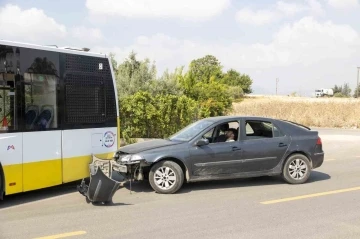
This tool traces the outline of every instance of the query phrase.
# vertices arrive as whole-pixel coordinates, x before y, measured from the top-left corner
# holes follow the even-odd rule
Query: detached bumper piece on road
[[[88,186],[83,178],[81,184],[77,186],[78,191],[84,196],[85,196],[88,202],[109,204],[112,203],[112,199],[116,191],[119,189],[121,181],[118,181],[113,178],[113,172],[118,172],[120,177],[122,173],[126,173],[126,166],[122,166],[117,163],[113,160],[106,160],[100,159],[93,155],[92,156],[92,162],[89,166],[90,172],[90,180]]]

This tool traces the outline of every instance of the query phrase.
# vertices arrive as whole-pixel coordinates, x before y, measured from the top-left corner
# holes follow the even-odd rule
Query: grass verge
[[[265,97],[253,97],[245,98],[242,102],[233,104],[233,111],[228,115],[239,115],[256,116],[269,117],[293,121],[311,127],[351,128],[360,128],[360,100],[351,98],[314,98],[292,97],[269,97],[263,96]]]

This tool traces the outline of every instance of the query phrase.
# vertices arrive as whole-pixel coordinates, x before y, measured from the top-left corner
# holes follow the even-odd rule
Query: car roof
[[[289,125],[292,129],[293,131],[296,127],[296,129],[304,130],[306,131],[311,130],[310,128],[301,124],[294,122],[281,119],[274,118],[268,117],[255,116],[235,115],[229,116],[231,115],[227,116],[218,116],[210,117],[202,119],[203,120],[211,121],[214,123],[224,121],[238,120],[245,119],[245,118],[249,120],[269,121],[280,123],[281,121],[282,125],[285,124],[289,127]]]
[[[203,120],[209,121],[213,123],[214,124],[220,123],[224,123],[227,121],[235,121],[245,119],[250,120],[269,121],[274,123],[278,126],[280,126],[281,130],[291,134],[298,133],[296,134],[307,132],[312,130],[308,127],[298,123],[285,120],[268,117],[254,116],[249,116],[241,115],[235,116],[237,115],[233,115],[231,116],[219,116],[204,118]]]
[[[229,116],[231,115],[227,116],[217,116],[205,118],[204,120],[208,120],[216,122],[216,121],[229,120],[235,120],[247,118],[247,119],[256,120],[266,120],[277,121],[278,119],[268,117],[254,116],[236,115]]]

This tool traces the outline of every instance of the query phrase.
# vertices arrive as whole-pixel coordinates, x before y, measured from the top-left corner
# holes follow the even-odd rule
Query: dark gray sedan
[[[138,180],[148,179],[153,189],[157,192],[166,194],[177,192],[185,182],[226,179],[281,175],[286,182],[292,184],[300,184],[307,181],[312,169],[320,167],[324,159],[324,153],[322,147],[322,143],[317,131],[313,131],[308,127],[291,122],[269,118],[237,116],[222,116],[202,119],[193,123],[166,139],[157,139],[128,145],[120,148],[114,157],[117,162],[126,166],[127,176]]]

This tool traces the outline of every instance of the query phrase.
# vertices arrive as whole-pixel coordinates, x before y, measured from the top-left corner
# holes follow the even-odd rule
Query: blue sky
[[[167,68],[172,70],[177,66],[187,66],[191,60],[209,54],[215,55],[221,62],[225,70],[231,68],[250,75],[254,81],[254,93],[261,94],[266,93],[271,94],[275,93],[275,79],[279,78],[279,94],[295,92],[310,96],[316,88],[329,88],[337,84],[349,83],[353,89],[356,83],[356,67],[360,65],[360,0],[280,0],[276,1],[268,0],[141,0],[70,0],[53,1],[37,0],[0,0],[0,38],[5,39],[46,45],[71,46],[90,47],[92,51],[107,53],[114,52],[120,63],[133,50],[137,53],[139,58],[147,57],[156,63],[160,75]]]

